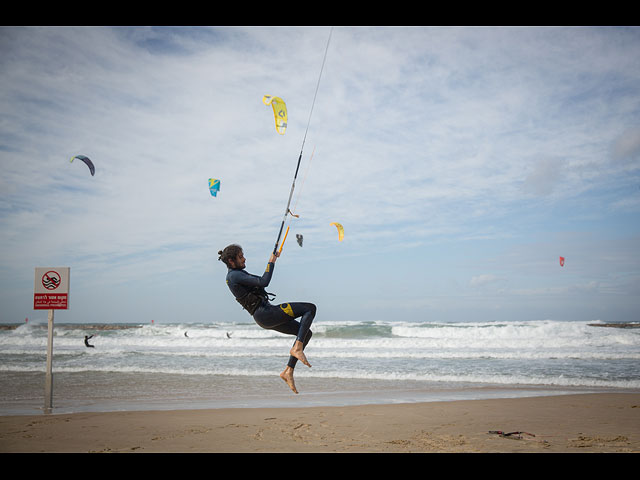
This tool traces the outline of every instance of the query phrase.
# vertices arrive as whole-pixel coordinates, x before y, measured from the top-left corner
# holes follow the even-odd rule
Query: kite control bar
[[[286,230],[285,235],[279,250],[278,255],[282,254],[281,253],[285,242],[289,231],[289,225]]]

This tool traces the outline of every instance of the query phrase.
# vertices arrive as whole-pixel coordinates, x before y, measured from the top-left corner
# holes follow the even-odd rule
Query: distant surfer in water
[[[84,341],[86,347],[95,348],[94,345],[89,344],[89,339],[93,338],[93,335],[87,336],[85,334]]]
[[[257,324],[264,329],[272,329],[284,334],[295,335],[296,339],[289,353],[290,355],[286,368],[280,375],[294,393],[298,393],[295,385],[293,373],[298,360],[311,367],[303,351],[311,338],[312,334],[310,328],[316,313],[316,306],[311,303],[299,302],[271,305],[269,295],[265,289],[270,283],[278,253],[272,254],[266,267],[264,274],[260,277],[245,272],[246,261],[242,248],[238,245],[233,244],[218,252],[220,256],[219,260],[225,263],[228,268],[226,279],[227,285],[236,299],[252,316]],[[300,321],[295,320],[300,317]]]

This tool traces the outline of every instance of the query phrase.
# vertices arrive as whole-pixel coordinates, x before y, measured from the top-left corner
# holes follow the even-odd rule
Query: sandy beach
[[[117,412],[0,416],[0,452],[136,452],[197,453],[333,452],[426,453],[434,452],[469,453],[557,453],[640,453],[640,394],[603,393],[506,399],[470,400],[406,404],[297,408],[262,408]],[[492,432],[524,432],[507,436]]]

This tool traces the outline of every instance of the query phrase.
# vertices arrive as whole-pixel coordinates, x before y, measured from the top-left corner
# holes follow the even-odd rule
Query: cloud
[[[613,146],[612,156],[614,161],[629,161],[633,160],[637,167],[640,163],[638,160],[640,159],[640,126],[628,129],[615,139]]]
[[[523,187],[524,191],[536,195],[548,195],[554,192],[557,186],[565,180],[563,172],[563,163],[562,159],[556,158],[543,158],[535,161],[530,171],[524,180]]]
[[[501,281],[502,279],[494,275],[490,274],[483,274],[476,276],[472,277],[470,282],[470,286],[475,288],[477,287],[481,287]]]
[[[153,282],[173,272],[201,273],[203,261],[215,264],[216,252],[231,242],[241,243],[251,258],[269,255],[279,228],[306,128],[329,28],[17,28],[0,28],[0,166],[0,267],[5,272],[21,272],[28,290],[33,264],[71,264],[87,278]],[[637,123],[640,73],[634,61],[639,41],[636,29],[579,28],[334,28],[306,142],[295,198],[300,219],[291,224],[305,233],[305,248],[287,250],[288,258],[312,266],[327,262],[338,267],[348,258],[368,258],[389,251],[445,249],[445,244],[488,246],[538,235],[547,228],[573,229],[576,211],[595,218],[618,207],[637,215],[636,191],[620,192],[619,183],[638,184],[632,161],[640,150]],[[279,95],[287,101],[290,123],[285,137],[275,134],[272,113],[261,102],[263,94]],[[478,275],[469,267],[459,278],[477,288],[497,282],[506,275]],[[95,178],[68,159],[78,153],[89,155],[97,166]],[[219,197],[210,197],[206,182],[211,176],[222,180]],[[345,225],[345,241],[336,246],[333,220]],[[555,211],[572,207],[561,228],[556,225]],[[623,168],[608,168],[603,153],[609,151]]]

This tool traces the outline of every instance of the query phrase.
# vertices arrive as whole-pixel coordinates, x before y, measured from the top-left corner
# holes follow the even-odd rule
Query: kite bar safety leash
[[[303,179],[302,184],[298,192],[297,198],[294,207],[294,212],[289,208],[288,212],[292,217],[299,218],[299,215],[294,213],[297,208],[298,203],[304,186],[309,169],[311,161],[315,152],[315,146],[313,151],[308,163],[304,178]],[[281,253],[286,239],[289,232],[290,226],[287,226],[284,237],[281,244],[280,243],[279,256]]]
[[[273,253],[276,253],[287,217],[290,212],[290,206],[301,161],[304,147],[316,99],[321,78],[325,63],[330,42],[333,29],[332,27],[329,34],[320,71],[309,116],[297,164],[289,196],[287,205],[279,231],[279,233],[274,248]]]

